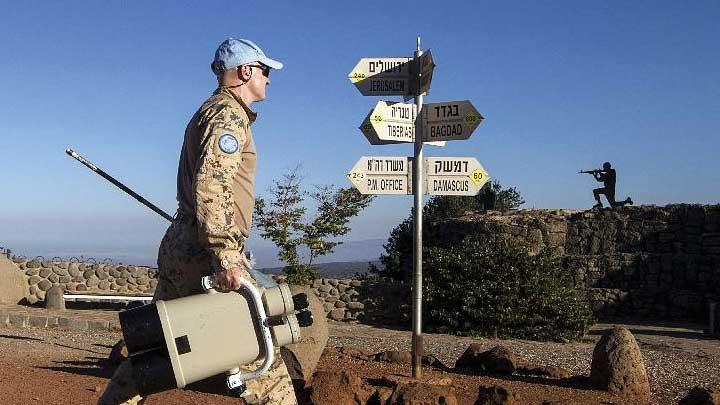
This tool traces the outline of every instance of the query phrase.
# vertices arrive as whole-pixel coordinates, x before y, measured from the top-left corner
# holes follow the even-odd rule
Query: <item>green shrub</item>
[[[592,322],[592,314],[582,292],[574,284],[572,275],[560,265],[558,257],[546,249],[535,255],[529,255],[529,245],[513,239],[481,239],[470,235],[463,243],[448,249],[434,247],[424,251],[424,322],[428,330],[464,335],[509,337],[539,340],[576,340],[582,337]]]

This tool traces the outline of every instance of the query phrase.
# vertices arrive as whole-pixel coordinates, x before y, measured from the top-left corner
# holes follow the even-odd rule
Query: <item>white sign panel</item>
[[[417,109],[415,104],[380,101],[376,106],[365,118],[359,128],[372,145],[380,145],[404,143],[410,143],[414,142],[416,113]],[[435,142],[426,142],[426,144],[437,146],[444,146],[446,141],[437,141]]]
[[[423,141],[434,141],[463,140],[468,139],[474,130],[479,126],[483,119],[482,115],[476,110],[470,101],[452,101],[448,102],[424,104],[422,109],[423,123]]]
[[[362,58],[351,71],[348,76],[349,80],[354,84],[363,95],[369,96],[405,95],[410,94],[410,61],[414,58],[404,57],[380,57],[376,58]]]
[[[426,188],[425,193],[432,195],[459,195],[472,196],[477,194],[490,177],[487,172],[475,158],[467,157],[429,157],[425,159]]]
[[[407,157],[389,156],[378,156],[372,157],[362,156],[347,175],[349,179],[362,194],[401,194],[405,195],[413,193],[410,187],[412,172],[410,166],[411,159]]]

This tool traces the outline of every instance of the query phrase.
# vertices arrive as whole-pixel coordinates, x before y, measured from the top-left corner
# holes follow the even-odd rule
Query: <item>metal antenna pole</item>
[[[421,362],[423,354],[422,317],[422,240],[423,185],[423,163],[422,114],[423,94],[416,94],[415,99],[417,110],[415,133],[413,169],[414,215],[414,271],[413,278],[412,333],[412,376],[419,379],[422,375],[422,366]],[[419,67],[418,59],[422,54],[420,46],[420,39],[418,35],[415,54],[415,64]],[[419,71],[414,73],[419,75]]]
[[[92,163],[71,149],[66,149],[66,153],[78,161],[128,194],[144,205],[171,222],[173,221],[173,217],[168,214],[136,193]]]

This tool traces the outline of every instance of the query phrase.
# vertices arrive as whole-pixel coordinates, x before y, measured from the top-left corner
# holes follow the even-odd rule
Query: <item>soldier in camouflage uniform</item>
[[[280,69],[282,64],[269,58],[252,41],[229,39],[220,44],[211,67],[218,79],[219,87],[194,115],[186,128],[177,179],[179,209],[175,219],[167,231],[160,245],[158,257],[158,281],[154,300],[168,300],[202,292],[200,279],[204,276],[215,273],[220,290],[230,291],[240,288],[240,277],[254,281],[248,272],[251,266],[244,252],[244,241],[248,236],[254,204],[254,180],[256,161],[256,151],[250,127],[258,115],[248,107],[252,102],[264,100],[271,68]],[[297,404],[292,383],[279,352],[276,348],[274,366],[261,377],[248,381],[243,397],[248,404]],[[102,404],[137,403],[142,401],[133,387],[130,364],[127,360],[119,367],[100,400]],[[246,371],[257,369],[262,361],[240,368]]]

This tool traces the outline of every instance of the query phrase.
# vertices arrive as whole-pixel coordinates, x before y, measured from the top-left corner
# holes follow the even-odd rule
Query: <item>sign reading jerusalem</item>
[[[388,156],[378,156],[372,157],[362,156],[347,175],[349,180],[353,183],[360,193],[365,194],[411,194],[410,178],[411,176],[410,160],[408,157]]]
[[[424,93],[429,90],[435,65],[430,50],[416,59],[409,57],[390,57],[362,58],[351,71],[348,76],[349,80],[353,83],[364,96],[406,96]]]
[[[410,91],[410,62],[413,58],[405,57],[380,57],[378,58],[362,58],[352,70],[348,76],[350,80],[364,96],[408,95]]]
[[[425,159],[426,167],[425,166],[426,179],[426,193],[432,195],[460,195],[469,196],[476,195],[482,187],[490,178],[489,174],[475,158],[467,157],[429,157]]]
[[[423,123],[423,141],[437,141],[460,140],[468,139],[474,130],[479,126],[483,119],[482,115],[476,110],[470,101],[455,101],[424,104],[422,109]]]

